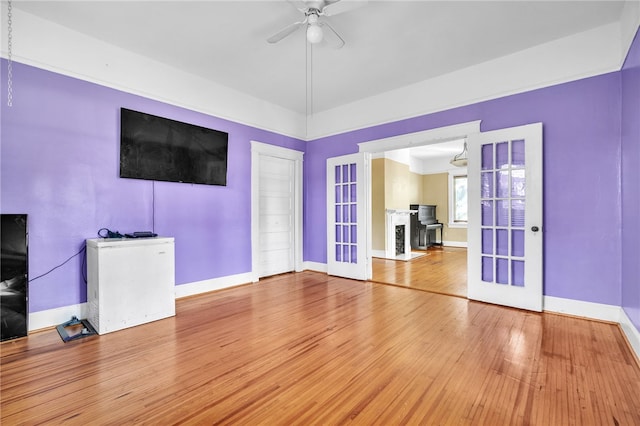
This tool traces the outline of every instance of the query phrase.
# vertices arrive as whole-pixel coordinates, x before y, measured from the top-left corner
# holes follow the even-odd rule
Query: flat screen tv
[[[128,178],[226,186],[228,142],[228,133],[223,132],[127,109],[121,107],[120,173],[120,178]]]

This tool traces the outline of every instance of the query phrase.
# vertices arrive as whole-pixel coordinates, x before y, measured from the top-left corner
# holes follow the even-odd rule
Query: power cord
[[[81,273],[85,284],[87,283],[86,268],[86,243],[79,251],[70,257],[60,264],[56,266],[44,273],[33,278],[28,280],[29,283],[32,282],[49,274],[55,270],[63,266],[77,256],[84,253],[83,257]],[[113,232],[106,228],[101,228],[98,232],[98,236],[105,238],[124,238],[124,236],[118,232]]]
[[[61,267],[80,254],[84,253],[83,262],[82,272],[83,278],[85,283],[87,283],[87,279],[84,271],[86,263],[86,245],[83,245],[82,249],[70,257],[60,264],[54,267],[48,271],[29,280],[28,283],[32,282],[49,274],[55,270]]]

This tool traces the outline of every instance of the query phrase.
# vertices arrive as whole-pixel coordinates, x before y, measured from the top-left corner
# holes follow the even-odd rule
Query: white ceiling
[[[265,40],[284,26],[301,19],[302,14],[287,1],[37,1],[14,0],[14,7],[101,40],[302,114],[319,112],[490,60],[560,38],[620,20],[624,1],[372,1],[355,10],[327,18],[347,44],[338,50],[322,44],[310,48],[301,30],[274,45]]]

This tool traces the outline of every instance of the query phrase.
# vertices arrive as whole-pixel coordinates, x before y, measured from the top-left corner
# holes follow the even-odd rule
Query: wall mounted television
[[[120,177],[150,180],[226,186],[227,174],[228,133],[177,121],[127,109],[121,107],[120,172]]]

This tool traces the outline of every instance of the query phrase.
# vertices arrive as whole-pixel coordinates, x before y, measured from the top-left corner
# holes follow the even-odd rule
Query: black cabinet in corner
[[[27,219],[27,214],[1,214],[0,247],[0,319],[1,326],[0,341],[26,336],[28,329],[28,259],[27,250],[28,246]]]

